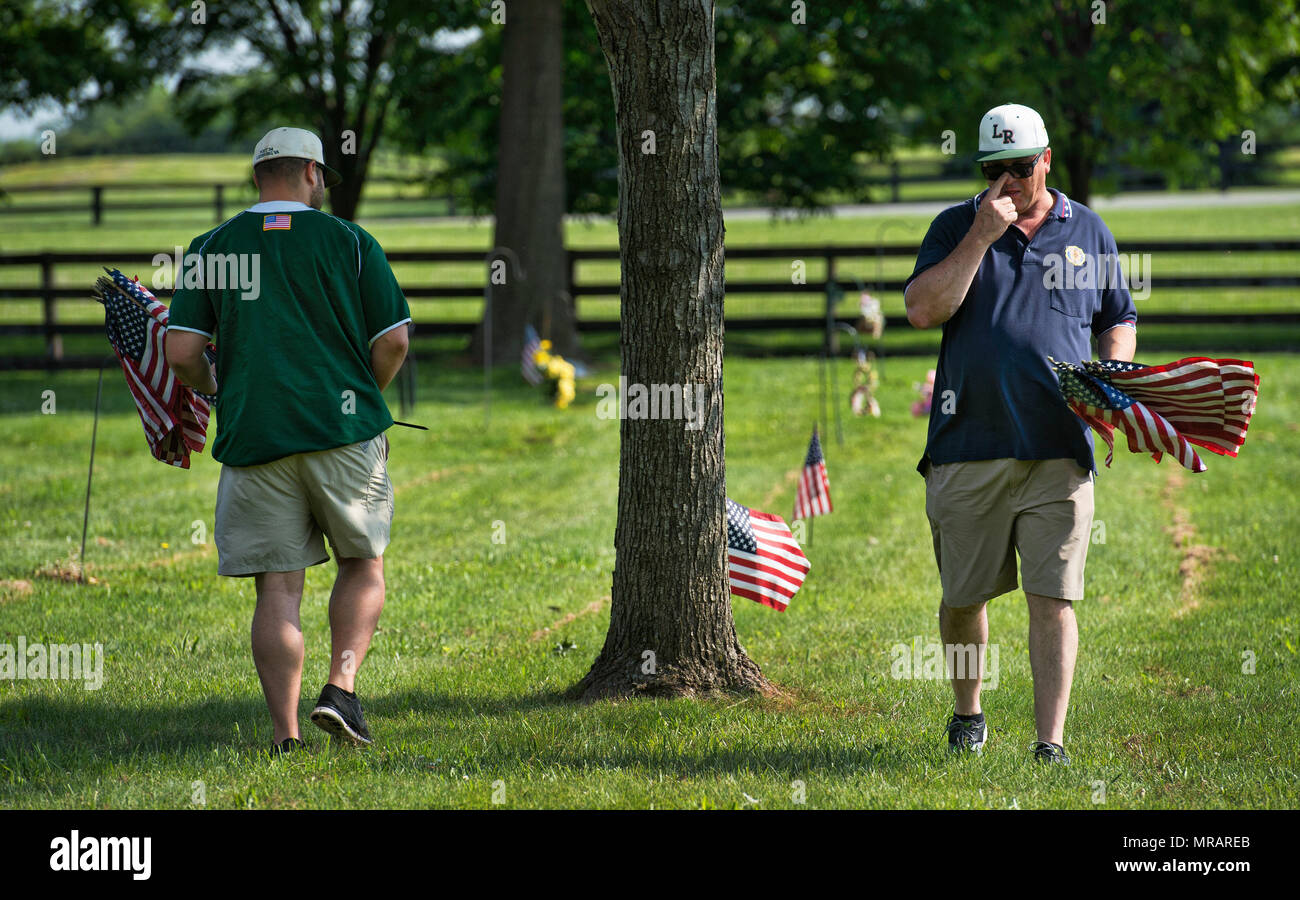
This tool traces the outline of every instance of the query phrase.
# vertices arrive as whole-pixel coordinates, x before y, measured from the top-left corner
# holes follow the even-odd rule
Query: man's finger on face
[[[989,193],[992,199],[997,199],[1001,197],[1001,192],[1011,177],[1010,171],[1004,171],[990,189]]]

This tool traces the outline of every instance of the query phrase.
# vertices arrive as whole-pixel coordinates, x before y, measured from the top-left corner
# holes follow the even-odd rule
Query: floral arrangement
[[[858,365],[854,375],[854,387],[850,397],[851,410],[856,415],[861,416],[868,413],[874,417],[880,417],[881,410],[875,395],[879,382],[879,376],[875,366],[875,354],[870,352],[864,353],[858,352]]]
[[[858,331],[877,341],[882,337],[885,321],[880,301],[864,291],[860,296],[860,311],[861,317],[856,325]]]
[[[930,411],[936,373],[934,369],[928,371],[925,383],[914,383],[914,387],[919,393],[918,399],[913,403],[911,410],[913,417],[919,417],[928,415]]]
[[[540,371],[548,380],[556,409],[566,409],[576,396],[575,367],[558,354],[552,353],[552,344],[550,340],[542,340],[533,354],[533,359]]]

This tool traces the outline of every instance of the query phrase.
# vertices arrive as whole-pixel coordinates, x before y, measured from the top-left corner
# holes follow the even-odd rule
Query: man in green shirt
[[[302,129],[276,128],[254,150],[253,164],[260,202],[192,241],[177,274],[166,345],[167,362],[180,380],[203,393],[218,393],[213,456],[223,464],[217,496],[215,530],[220,575],[255,577],[257,600],[252,626],[252,651],[274,726],[273,754],[301,748],[298,713],[304,645],[298,617],[306,567],[328,561],[323,538],[332,544],[339,567],[329,606],[332,647],[330,675],[310,718],[334,737],[356,744],[372,743],[355,690],[355,676],[366,654],[384,602],[383,553],[389,541],[394,495],[387,471],[388,442],[384,432],[394,423],[381,394],[405,360],[410,311],[380,245],[361,227],[320,211],[325,191],[341,179],[325,165],[320,138]],[[202,353],[209,340],[215,341],[220,389]]]

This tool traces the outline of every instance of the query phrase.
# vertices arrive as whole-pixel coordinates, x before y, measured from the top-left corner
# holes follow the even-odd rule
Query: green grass
[[[1048,771],[1031,763],[1032,697],[1026,649],[1026,611],[1020,593],[994,600],[990,607],[992,641],[1000,647],[999,686],[984,696],[993,731],[984,758],[948,760],[941,749],[951,695],[944,682],[891,678],[892,646],[935,637],[938,585],[923,508],[923,482],[913,469],[924,442],[924,422],[908,414],[914,386],[931,362],[924,359],[888,359],[881,390],[885,415],[879,421],[845,416],[843,444],[824,436],[836,512],[818,521],[806,548],[814,569],[786,613],[735,601],[741,643],[788,695],[785,700],[641,701],[580,706],[560,700],[599,652],[609,609],[617,487],[617,424],[594,416],[596,383],[614,379],[610,369],[582,382],[575,407],[559,413],[501,370],[489,428],[480,401],[481,374],[439,362],[421,365],[420,403],[411,417],[430,433],[394,429],[391,471],[397,490],[394,538],[386,559],[389,594],[380,629],[358,685],[378,744],[364,752],[329,748],[304,715],[326,673],[326,602],[333,566],[309,571],[302,615],[308,650],[303,717],[312,753],[276,762],[262,757],[270,725],[247,646],[253,596],[249,581],[216,577],[212,544],[195,545],[193,522],[210,532],[218,465],[204,453],[189,472],[149,459],[139,423],[117,372],[107,373],[87,552],[93,585],[75,585],[52,575],[76,557],[94,396],[93,373],[7,374],[0,379],[0,642],[102,642],[108,655],[98,692],[69,681],[0,681],[0,807],[188,807],[200,781],[209,807],[493,807],[494,784],[507,807],[792,807],[801,781],[809,807],[1093,807],[1100,782],[1107,807],[1295,807],[1300,751],[1287,734],[1298,708],[1300,505],[1291,470],[1300,453],[1300,365],[1291,356],[1261,356],[1262,398],[1243,454],[1235,460],[1210,457],[1209,473],[1185,476],[1171,463],[1120,453],[1097,487],[1097,520],[1105,524],[1105,542],[1090,547],[1087,599],[1079,604],[1081,649],[1066,740],[1075,765]],[[812,359],[728,359],[726,364],[727,481],[732,498],[786,516],[816,408],[818,368]],[[1188,552],[1165,530],[1180,515],[1193,529],[1200,574],[1186,591],[1180,567]],[[55,390],[58,413],[41,415],[42,391]],[[1243,674],[1242,652],[1255,655],[1255,674]],[[505,544],[492,543],[495,521],[505,523]],[[851,369],[839,370],[842,395]]]

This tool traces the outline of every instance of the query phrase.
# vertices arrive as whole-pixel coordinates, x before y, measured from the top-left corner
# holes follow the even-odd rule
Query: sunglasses
[[[996,181],[1004,172],[1008,172],[1015,178],[1021,179],[1031,177],[1037,162],[1042,155],[1043,151],[1041,151],[1027,162],[1020,162],[1004,163],[1000,161],[993,161],[981,163],[981,171],[985,179],[989,181]]]

